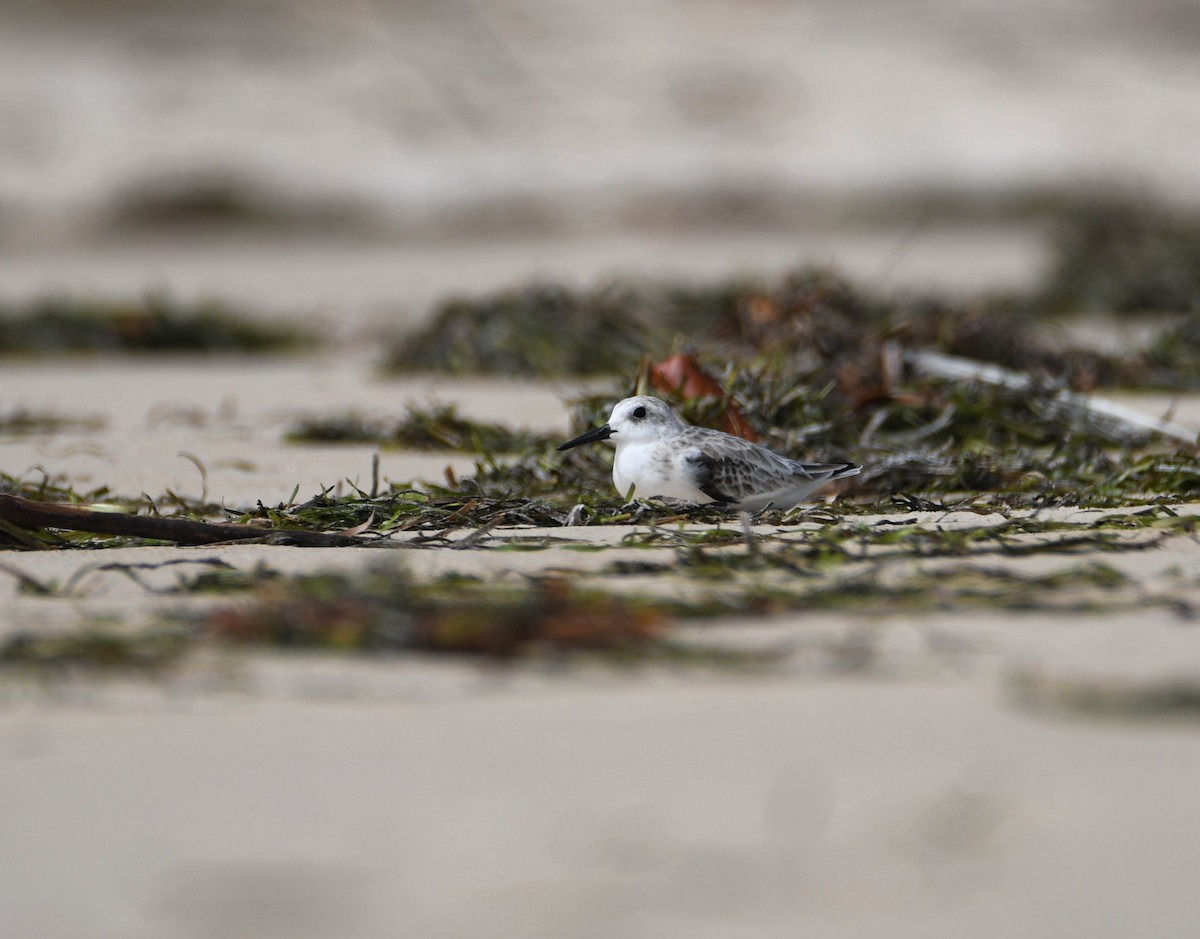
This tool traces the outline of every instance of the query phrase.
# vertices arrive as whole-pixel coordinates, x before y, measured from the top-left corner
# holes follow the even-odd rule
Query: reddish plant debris
[[[685,353],[679,353],[649,366],[648,375],[651,384],[661,393],[678,396],[685,400],[701,398],[715,398],[724,401],[721,429],[728,433],[756,442],[760,440],[760,436],[745,419],[738,407],[718,380],[704,370],[694,357]]]
[[[253,603],[219,609],[206,618],[208,636],[235,644],[471,654],[507,658],[540,648],[555,651],[633,648],[654,639],[670,624],[663,609],[636,605],[615,597],[578,591],[562,578],[546,577],[523,589],[486,590],[459,588],[440,590],[433,586],[416,587],[382,574],[368,574],[358,579],[339,577],[295,578],[263,587]]]

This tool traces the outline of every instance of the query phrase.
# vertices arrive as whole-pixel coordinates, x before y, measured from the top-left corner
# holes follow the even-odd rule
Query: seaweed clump
[[[423,450],[487,453],[511,453],[554,445],[551,438],[530,431],[475,421],[462,417],[454,405],[437,405],[427,408],[409,406],[404,416],[396,421],[368,418],[356,413],[349,413],[328,417],[307,417],[296,423],[286,434],[288,441],[302,443],[371,443],[383,446]]]
[[[212,301],[181,305],[162,297],[153,297],[129,303],[63,298],[45,298],[26,305],[0,308],[0,353],[47,354],[78,352],[214,352],[271,353],[293,351],[311,343],[311,338],[289,325],[259,321]]]
[[[1147,369],[1153,376],[1152,384],[1158,387],[1194,389],[1200,381],[1200,312],[1195,312],[1182,320],[1166,327],[1151,343],[1142,355]]]
[[[66,674],[82,671],[108,670],[153,675],[177,663],[193,643],[185,629],[167,628],[138,633],[116,630],[98,624],[81,630],[48,635],[23,632],[16,633],[0,644],[0,668],[34,668]]]
[[[806,373],[791,359],[760,360],[748,365],[727,365],[714,371],[727,393],[721,397],[689,398],[656,388],[691,424],[721,428],[725,411],[733,405],[766,445],[798,458],[821,460],[850,459],[865,465],[862,475],[837,486],[838,492],[861,499],[914,491],[927,496],[995,492],[1012,505],[1113,505],[1128,500],[1195,497],[1200,491],[1195,446],[1160,440],[1109,426],[1104,417],[1073,406],[1060,383],[1038,382],[1016,388],[934,378],[902,371],[867,395],[848,394],[832,381],[819,385],[823,366],[815,362]],[[529,497],[561,505],[584,503],[597,517],[617,517],[621,501],[611,486],[607,448],[593,447],[560,454],[548,449],[526,451],[511,460],[480,459],[472,476],[457,483],[461,494],[493,499]],[[645,388],[636,383],[603,396],[594,396],[577,402],[569,436],[602,421],[608,403]]]
[[[291,578],[262,588],[252,604],[219,609],[206,617],[205,633],[221,642],[282,647],[350,649],[377,652],[419,651],[437,653],[460,653],[506,658],[533,651],[600,650],[618,651],[649,643],[666,628],[668,620],[660,609],[623,600],[610,594],[581,590],[562,578],[544,577],[524,585],[504,585],[460,577],[417,584],[393,569],[377,569],[356,575],[336,573]]]
[[[1059,219],[1053,267],[1037,294],[1044,308],[1051,311],[1136,313],[1148,311],[1200,313],[1200,215],[1168,210],[1160,206],[1139,204],[1130,199],[1106,199],[1079,203]]]
[[[68,432],[86,432],[100,430],[104,425],[104,419],[98,416],[76,417],[18,407],[6,412],[0,412],[0,434],[19,436]]]
[[[454,299],[440,305],[430,326],[395,343],[386,366],[391,370],[430,370],[457,373],[503,374],[507,375],[610,374],[624,370],[643,354],[645,325],[637,314],[635,295],[621,288],[603,288],[591,291],[575,291],[557,284],[541,284],[499,293],[478,300]]]
[[[386,364],[389,369],[536,375],[629,374],[645,356],[657,360],[680,348],[719,359],[779,354],[818,358],[844,383],[883,342],[892,341],[990,362],[1066,383],[1080,391],[1103,386],[1195,387],[1197,372],[1192,361],[1165,353],[1175,336],[1165,335],[1146,350],[1131,349],[1111,355],[1066,347],[1055,337],[1049,315],[1082,312],[1200,314],[1200,214],[1139,203],[1129,198],[1069,199],[1049,210],[1056,231],[1047,275],[1024,291],[959,298],[936,296],[881,296],[820,269],[799,269],[774,280],[735,278],[705,286],[653,283],[616,283],[583,292],[556,284],[542,284],[443,304],[427,326],[397,342]]]
[[[645,359],[657,359],[680,347],[713,358],[746,362],[750,357],[788,355],[805,367],[822,365],[820,380],[865,386],[877,364],[880,345],[889,342],[934,349],[1062,379],[1079,388],[1126,382],[1131,363],[1091,352],[1065,349],[1035,319],[1030,301],[1012,297],[984,298],[964,304],[928,297],[877,298],[823,269],[799,269],[772,283],[735,279],[700,288],[663,284],[613,285],[591,291],[575,291],[553,283],[443,304],[428,325],[396,342],[385,365],[388,370],[553,376],[632,373]]]

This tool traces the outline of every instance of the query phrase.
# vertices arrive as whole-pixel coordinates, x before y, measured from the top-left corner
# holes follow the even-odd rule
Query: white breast
[[[625,499],[633,485],[635,497],[646,498],[654,496],[681,499],[696,502],[710,502],[710,498],[701,492],[692,484],[679,460],[671,458],[671,451],[658,442],[644,444],[634,443],[618,448],[613,465],[613,482],[620,496]]]

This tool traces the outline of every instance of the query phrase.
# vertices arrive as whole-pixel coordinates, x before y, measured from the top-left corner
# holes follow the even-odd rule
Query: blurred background
[[[829,264],[883,286],[990,287],[1027,282],[1043,260],[1046,208],[1066,196],[1114,191],[1155,204],[1200,205],[1200,7],[1192,0],[1015,0],[1011,3],[807,0],[612,0],[604,5],[553,0],[423,0],[333,3],[323,0],[0,0],[0,299],[15,300],[57,291],[221,296],[289,316],[324,315],[347,331],[420,317],[436,297],[550,276],[585,282],[614,273],[715,278],[737,272],[769,274],[798,263]]]

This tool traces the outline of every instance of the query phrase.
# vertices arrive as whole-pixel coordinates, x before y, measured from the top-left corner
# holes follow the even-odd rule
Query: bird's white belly
[[[678,459],[673,458],[669,451],[664,450],[656,443],[642,445],[631,444],[618,450],[613,465],[613,482],[621,498],[627,497],[632,486],[636,498],[659,497],[674,498],[703,503],[713,501],[693,485]]]

